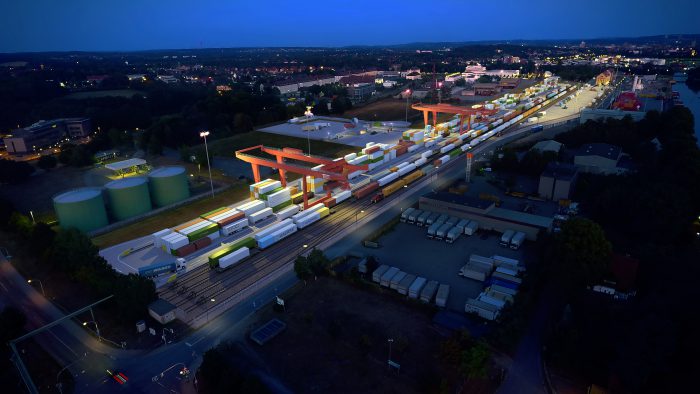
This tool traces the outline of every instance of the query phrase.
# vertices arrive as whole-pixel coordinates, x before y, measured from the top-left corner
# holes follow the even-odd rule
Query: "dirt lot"
[[[445,339],[431,327],[432,309],[405,303],[393,297],[395,292],[387,290],[361,289],[336,279],[322,278],[305,286],[300,285],[295,293],[286,299],[287,313],[268,311],[263,313],[258,321],[263,324],[275,316],[287,323],[287,330],[262,347],[250,341],[248,347],[257,353],[271,372],[293,391],[303,393],[405,393],[438,391],[442,377],[450,376],[438,356],[441,342]],[[388,368],[389,338],[394,338],[391,359],[401,365],[400,375]]]
[[[366,105],[361,107],[355,108],[345,112],[342,117],[352,118],[356,117],[359,119],[369,121],[377,121],[404,120],[406,115],[406,100],[390,98],[386,98]],[[414,120],[420,117],[420,112],[410,108],[410,102],[409,104],[408,115],[410,120]]]

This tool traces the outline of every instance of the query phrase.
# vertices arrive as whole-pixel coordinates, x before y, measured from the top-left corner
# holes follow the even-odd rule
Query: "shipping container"
[[[188,255],[196,251],[196,247],[194,243],[190,243],[188,244],[183,246],[172,251],[170,252],[174,255],[179,257],[183,257]]]
[[[247,218],[243,217],[243,218],[235,222],[226,225],[221,228],[221,233],[223,236],[227,236],[244,229],[248,227],[249,223]]]
[[[517,289],[514,289],[494,284],[493,284],[486,288],[486,291],[492,291],[501,293],[509,295],[513,297],[518,293]]]
[[[291,219],[285,219],[280,222],[270,225],[259,231],[254,235],[254,239],[257,241],[285,227],[286,226],[294,224]]]
[[[492,270],[487,267],[476,264],[467,264],[461,268],[459,274],[462,276],[479,281],[485,281]]]
[[[242,260],[250,256],[250,251],[248,247],[243,247],[236,250],[231,253],[224,256],[219,259],[219,264],[218,271],[220,272],[235,265]]]
[[[421,301],[422,301],[426,303],[430,303],[435,295],[438,289],[439,284],[438,282],[433,280],[434,281],[429,281],[421,291],[420,296]]]
[[[420,295],[422,290],[426,284],[427,282],[426,278],[421,277],[417,277],[413,283],[409,286],[408,294],[409,298],[417,299]]]
[[[516,277],[518,276],[518,271],[516,270],[511,269],[504,266],[500,266],[496,268],[496,272]]]
[[[212,239],[209,237],[205,237],[200,239],[194,242],[194,243],[196,250],[200,250],[209,246],[212,244]]]
[[[264,249],[276,243],[297,231],[297,227],[294,223],[290,223],[283,227],[279,228],[274,232],[260,239],[257,244],[260,249]]]
[[[237,207],[236,209],[244,213],[248,218],[252,214],[266,208],[265,202],[257,200],[255,200]]]
[[[519,278],[515,276],[500,272],[495,272],[492,274],[492,278],[501,280],[506,281],[520,285],[522,283],[522,279]]]
[[[493,268],[495,264],[493,259],[491,258],[478,255],[474,254],[471,254],[469,258],[469,263],[476,263],[483,264],[489,267],[489,268]]]
[[[249,221],[252,225],[263,220],[267,218],[273,214],[273,212],[272,208],[265,208],[261,210],[260,210],[249,215]]]
[[[450,286],[446,284],[440,284],[438,288],[437,293],[435,299],[435,304],[439,307],[446,307],[446,306],[450,291]]]
[[[379,184],[375,181],[376,182],[371,182],[368,184],[358,189],[357,189],[353,192],[353,196],[357,199],[360,199],[366,197],[379,188]]]
[[[372,280],[377,283],[380,283],[381,279],[382,276],[388,271],[390,267],[387,265],[380,265],[378,268],[373,271],[372,276]]]
[[[166,263],[156,263],[142,267],[138,268],[138,275],[144,277],[151,278],[156,277],[162,274],[168,273],[172,273],[176,271],[176,262],[168,262]]]
[[[519,260],[497,255],[493,255],[491,258],[493,259],[495,266],[499,266],[503,265],[509,267],[517,267],[519,271],[523,271],[524,269],[525,268],[520,266]]]
[[[250,237],[245,238],[230,244],[223,244],[222,247],[212,253],[208,256],[208,260],[210,268],[214,268],[218,267],[219,261],[221,258],[241,248],[245,247],[250,249],[256,246],[256,242],[254,238]]]
[[[399,268],[393,267],[391,267],[381,276],[380,285],[384,287],[389,287],[390,285],[391,279],[400,271]]]
[[[477,298],[477,300],[490,304],[494,306],[500,310],[501,309],[505,306],[506,302],[500,299],[492,297],[488,295],[484,292],[481,292]]]
[[[451,228],[447,234],[445,239],[447,243],[454,243],[459,237],[462,234],[463,230],[455,226],[456,227]]]
[[[152,234],[151,238],[155,248],[160,248],[163,244],[162,238],[172,233],[172,229],[165,229],[163,230],[162,230]]]
[[[493,290],[489,287],[485,289],[483,293],[484,295],[503,302],[506,303],[513,303],[514,299],[512,295],[494,290]],[[481,301],[485,301],[487,300],[483,300]]]
[[[299,206],[295,205],[291,205],[289,206],[284,208],[275,213],[276,218],[278,221],[282,221],[291,217],[299,212]]]

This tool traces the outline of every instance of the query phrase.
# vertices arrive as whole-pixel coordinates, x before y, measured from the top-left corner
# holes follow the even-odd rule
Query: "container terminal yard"
[[[252,164],[256,182],[250,187],[251,200],[210,212],[180,226],[101,251],[102,255],[119,271],[125,273],[137,272],[154,278],[159,288],[159,297],[176,307],[176,317],[197,328],[242,300],[246,295],[292,269],[294,259],[316,247],[323,249],[351,233],[365,222],[388,210],[407,198],[431,190],[440,177],[444,181],[463,174],[466,155],[469,160],[511,139],[517,128],[519,134],[530,131],[534,126],[522,126],[523,122],[542,115],[543,111],[569,95],[577,95],[580,90],[573,86],[561,85],[554,78],[527,89],[519,95],[507,95],[496,101],[466,109],[447,105],[422,106],[425,121],[432,113],[433,125],[426,124],[425,130],[407,130],[397,145],[369,143],[361,152],[333,160],[309,156],[295,150],[254,147],[235,152],[237,157]],[[259,179],[259,165],[274,167],[280,172],[280,181]],[[435,122],[438,111],[457,114],[451,121],[439,124]],[[287,183],[285,177],[287,171],[305,175],[301,181]],[[273,159],[252,155],[256,149],[277,157]]]

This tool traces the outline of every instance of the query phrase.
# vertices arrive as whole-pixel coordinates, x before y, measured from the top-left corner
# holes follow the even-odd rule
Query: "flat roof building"
[[[64,141],[88,136],[91,132],[91,123],[89,118],[61,118],[63,119],[45,120],[41,120],[27,127],[16,129],[7,137],[3,139],[8,153],[13,154],[25,154],[34,152],[57,145]]]
[[[496,207],[494,202],[480,199],[473,196],[460,195],[444,192],[434,192],[420,197],[418,209],[441,213],[478,222],[480,228],[502,232],[509,230],[520,231],[526,234],[527,240],[536,240],[540,231],[551,231],[553,220],[552,218]]]
[[[578,167],[580,172],[603,174],[619,174],[627,171],[627,168],[617,165],[623,155],[621,147],[603,143],[590,143],[582,146],[576,153],[574,157],[574,164]]]
[[[565,163],[550,163],[540,176],[538,190],[538,194],[545,199],[556,201],[569,199],[577,178],[577,168],[573,165]]]

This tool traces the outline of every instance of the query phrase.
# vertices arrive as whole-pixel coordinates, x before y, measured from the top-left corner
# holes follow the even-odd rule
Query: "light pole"
[[[439,103],[441,103],[441,89],[443,85],[443,83],[441,82],[439,83],[438,84],[438,95]]]
[[[392,345],[394,341],[393,337],[388,339],[389,347],[389,354],[388,361],[391,361]]]
[[[355,223],[357,226],[358,218],[358,214],[360,213],[364,213],[364,210],[359,210],[361,211],[356,211],[355,220],[356,218]]]
[[[406,96],[405,116],[405,121],[408,122],[408,109],[409,99],[411,94],[411,90],[409,89],[408,89],[404,92]]]
[[[45,298],[46,296],[44,289],[42,281],[37,279],[36,281],[40,283],[39,284],[42,292],[42,294]],[[33,279],[29,279],[28,278],[27,283],[31,284],[34,280]]]
[[[206,137],[211,133],[208,131],[204,131],[200,132],[200,137],[204,138],[205,146],[205,150],[207,159],[207,163],[209,172],[210,183],[211,189],[212,198],[214,197],[214,193],[212,177],[211,170],[210,162],[208,152],[207,138]]]
[[[84,325],[86,328],[89,323],[93,323],[95,326],[95,332],[98,337],[98,341],[102,339],[100,334],[99,327],[96,321],[92,320],[91,321],[87,321],[82,323],[83,327]]]

